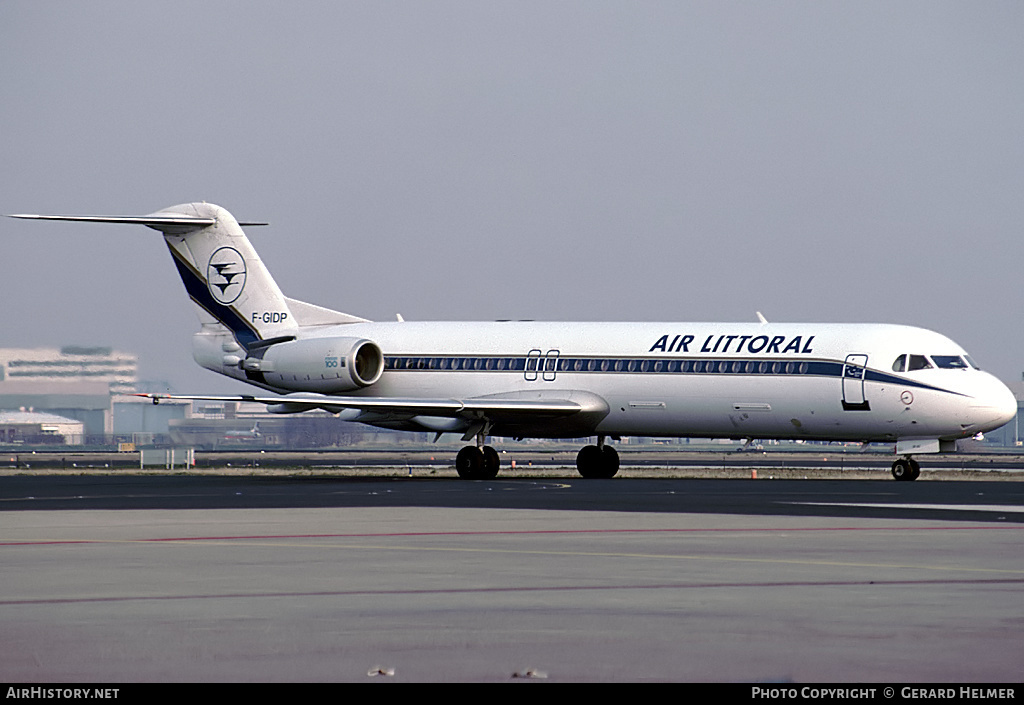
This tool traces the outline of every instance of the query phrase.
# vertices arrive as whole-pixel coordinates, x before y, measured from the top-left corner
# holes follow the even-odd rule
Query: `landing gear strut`
[[[598,444],[585,446],[579,453],[577,457],[577,469],[580,475],[585,478],[612,478],[618,471],[620,462],[617,451],[611,445],[605,445],[605,436],[598,436]]]
[[[898,459],[893,463],[891,472],[895,480],[900,481],[914,481],[920,476],[920,467],[917,461],[908,455]]]

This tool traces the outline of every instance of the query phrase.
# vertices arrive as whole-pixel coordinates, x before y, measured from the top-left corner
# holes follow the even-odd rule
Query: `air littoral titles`
[[[815,336],[808,336],[805,341],[801,335],[790,337],[780,335],[771,337],[764,335],[708,335],[698,350],[693,335],[676,335],[671,337],[667,334],[662,336],[650,347],[649,352],[684,353],[745,353],[756,354],[767,353],[786,354],[790,353],[807,354],[814,353],[811,345]]]

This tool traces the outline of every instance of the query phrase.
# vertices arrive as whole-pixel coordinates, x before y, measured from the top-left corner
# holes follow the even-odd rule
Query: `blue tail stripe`
[[[224,325],[231,330],[238,343],[245,347],[261,339],[259,334],[238,311],[232,307],[223,305],[215,300],[211,294],[204,278],[168,244],[170,251],[186,290],[191,299]]]

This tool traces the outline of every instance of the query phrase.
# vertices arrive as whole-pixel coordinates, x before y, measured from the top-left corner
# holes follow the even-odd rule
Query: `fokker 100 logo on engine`
[[[210,258],[207,275],[208,287],[213,298],[220,304],[227,305],[237,300],[244,288],[247,270],[244,259],[238,251],[231,247],[220,247]]]

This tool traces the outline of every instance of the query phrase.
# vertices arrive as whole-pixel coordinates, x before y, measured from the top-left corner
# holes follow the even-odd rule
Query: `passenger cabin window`
[[[902,372],[906,370],[906,355],[900,355],[894,360],[892,367],[893,371]]]
[[[932,365],[924,355],[909,355],[909,363],[906,371],[913,371],[932,368]]]

